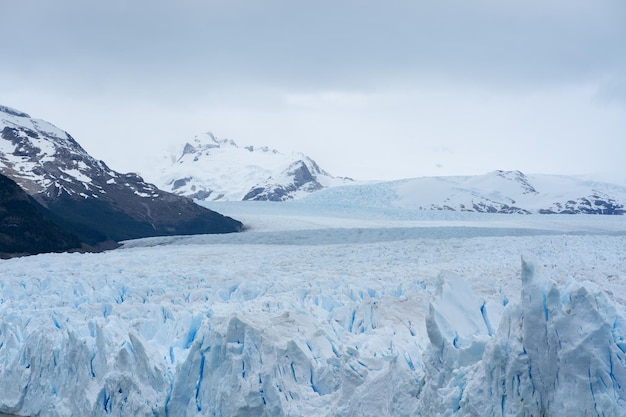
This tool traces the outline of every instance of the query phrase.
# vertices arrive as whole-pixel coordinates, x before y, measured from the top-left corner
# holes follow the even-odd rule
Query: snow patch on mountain
[[[66,132],[43,120],[35,119],[24,113],[2,106],[0,110],[0,121],[1,137],[5,140],[0,140],[0,168],[17,182],[28,192],[45,205],[44,201],[37,195],[43,193],[50,197],[63,192],[73,195],[83,192],[94,198],[99,198],[101,189],[92,179],[97,176],[111,177],[110,170],[100,161],[95,160]],[[76,184],[81,184],[77,190]]]
[[[196,135],[192,141],[185,144],[177,153],[164,158],[164,166],[151,172],[146,172],[145,176],[164,189],[174,193],[205,201],[228,200],[260,200],[281,201],[297,198],[325,187],[349,183],[349,179],[333,177],[323,170],[310,158],[300,153],[286,155],[267,147],[239,147],[233,140],[216,138],[211,132],[203,134]]]

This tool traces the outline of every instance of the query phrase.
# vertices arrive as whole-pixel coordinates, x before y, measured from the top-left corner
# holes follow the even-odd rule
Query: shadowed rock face
[[[316,191],[324,188],[317,180],[303,161],[296,161],[287,168],[283,174],[285,177],[292,178],[291,182],[287,184],[274,184],[270,182],[257,186],[252,189],[244,196],[243,200],[269,201],[283,201],[292,198],[292,193],[299,191],[310,192]]]
[[[554,204],[550,208],[540,210],[540,214],[597,214],[618,215],[622,215],[626,214],[626,210],[622,204],[604,193],[596,192],[588,196],[582,197],[562,203],[558,202]]]
[[[48,210],[53,220],[89,244],[154,236],[190,234],[225,233],[240,231],[243,227],[240,222],[199,206],[189,199],[159,190],[156,186],[145,182],[139,175],[133,173],[121,174],[111,169],[103,162],[94,159],[67,133],[44,121],[32,119],[24,113],[13,110],[7,112],[0,109],[0,172],[13,180],[40,204]]]
[[[28,196],[16,183],[7,177],[0,174],[0,258],[49,252],[60,252],[78,249],[82,246],[78,237],[64,230],[47,216],[33,199]]]

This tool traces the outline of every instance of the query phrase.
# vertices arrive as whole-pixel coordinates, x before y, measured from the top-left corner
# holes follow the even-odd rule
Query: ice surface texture
[[[156,238],[132,248],[96,254],[49,254],[0,262],[0,412],[48,416],[342,416],[477,415],[484,416],[577,415],[584,409],[588,415],[615,415],[622,404],[624,315],[621,303],[625,295],[619,276],[624,276],[626,237],[602,235],[472,236],[472,227],[461,228],[464,238],[430,239],[407,233],[402,240],[383,239],[351,244],[329,243],[327,234],[343,234],[347,242],[363,228],[299,230],[300,235],[308,244],[288,244],[258,231],[223,237]],[[529,267],[520,281],[519,253],[535,252],[541,269],[557,279],[558,285],[539,279]],[[565,283],[569,279],[589,279],[612,293],[607,297],[592,283]]]
[[[453,280],[454,288],[447,288],[433,305],[427,322],[431,345],[426,356],[426,384],[419,409],[423,415],[455,416],[620,416],[624,414],[626,395],[623,388],[626,383],[626,353],[624,316],[599,288],[589,282],[583,285],[576,283],[563,287],[539,277],[533,264],[523,260],[521,301],[506,307],[495,336],[490,337],[488,325],[479,322],[482,315],[470,296],[465,303],[459,303],[458,293],[467,289]],[[476,325],[463,327],[463,321],[474,320]],[[456,314],[442,315],[452,309]]]

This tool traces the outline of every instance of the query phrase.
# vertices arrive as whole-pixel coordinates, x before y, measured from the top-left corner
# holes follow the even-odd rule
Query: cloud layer
[[[581,1],[419,1],[320,1],[316,2],[215,0],[85,2],[76,0],[0,2],[0,12],[4,17],[0,32],[3,41],[0,86],[5,103],[49,120],[72,132],[91,151],[125,169],[141,164],[122,156],[118,145],[140,149],[148,142],[165,146],[207,129],[242,142],[311,152],[320,163],[342,175],[386,177],[477,172],[497,167],[548,172],[620,170],[614,154],[624,153],[626,127],[619,114],[626,110],[626,3],[619,0]],[[351,148],[359,165],[339,159],[337,149]],[[552,161],[541,163],[543,153],[551,154]],[[367,151],[383,143],[386,151]]]

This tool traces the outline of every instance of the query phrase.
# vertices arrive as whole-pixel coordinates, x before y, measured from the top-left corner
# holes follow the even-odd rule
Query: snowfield
[[[243,221],[249,230],[238,234],[152,238],[126,242],[122,249],[98,254],[50,254],[0,261],[0,412],[29,416],[525,416],[620,416],[626,406],[626,287],[626,221],[623,216],[509,215],[398,210],[328,205],[305,200],[286,203],[236,202],[202,203],[208,207]]]

